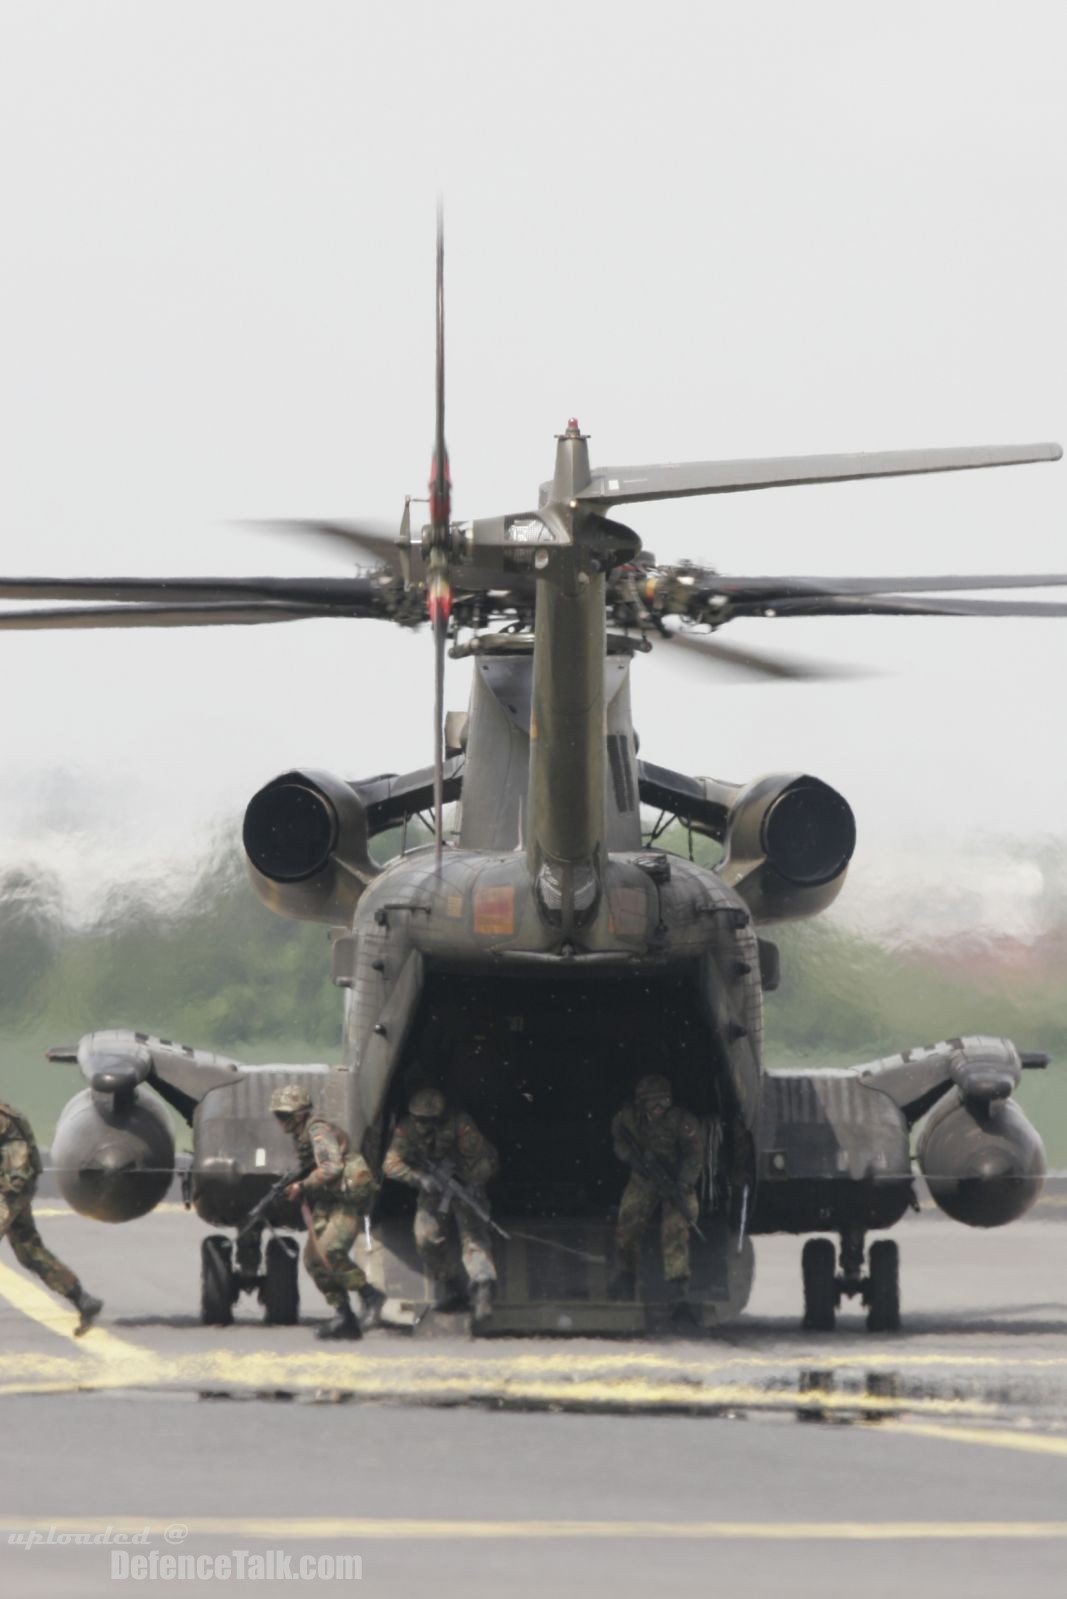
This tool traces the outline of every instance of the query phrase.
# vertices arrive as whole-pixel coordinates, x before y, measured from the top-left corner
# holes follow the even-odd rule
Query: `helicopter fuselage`
[[[86,1035],[75,1052],[88,1085],[57,1132],[57,1159],[94,1180],[67,1184],[75,1207],[114,1221],[140,1214],[156,1199],[150,1178],[163,1159],[138,1116],[144,1087],[153,1089],[192,1124],[195,1148],[187,1192],[204,1221],[235,1227],[288,1164],[289,1148],[269,1110],[271,1089],[300,1077],[321,1112],[341,1122],[379,1176],[394,1125],[416,1087],[434,1086],[470,1114],[502,1154],[492,1204],[512,1235],[497,1255],[502,1285],[492,1324],[498,1330],[633,1330],[652,1323],[667,1294],[654,1251],[646,1251],[636,1302],[609,1304],[613,1217],[625,1176],[610,1139],[611,1119],[645,1073],[661,1073],[704,1130],[704,1163],[698,1186],[699,1241],[692,1241],[692,1296],[707,1324],[742,1309],[752,1277],[751,1232],[839,1232],[841,1273],[827,1238],[805,1246],[806,1324],[830,1327],[841,1295],[862,1295],[873,1328],[899,1321],[895,1246],[875,1245],[863,1276],[865,1233],[894,1224],[914,1197],[910,1130],[922,1122],[916,1157],[939,1206],[971,1226],[1003,1225],[1035,1202],[1045,1169],[1041,1141],[1011,1098],[1027,1059],[1006,1039],[959,1038],[840,1072],[764,1070],[762,993],[777,984],[777,950],[756,930],[823,910],[841,891],[856,838],[848,802],[818,780],[795,772],[737,787],[639,760],[628,691],[631,659],[662,620],[657,603],[715,628],[726,614],[864,607],[911,615],[908,595],[880,598],[885,581],[694,578],[684,571],[647,581],[648,612],[631,576],[641,541],[608,513],[616,503],[795,483],[1055,459],[1059,449],[1036,447],[590,470],[585,437],[573,422],[558,440],[555,473],[535,512],[454,526],[435,520],[423,548],[439,663],[449,584],[471,617],[511,608],[513,622],[462,646],[475,660],[470,704],[431,770],[349,782],[320,772],[286,772],[252,797],[243,832],[254,887],[272,909],[332,928],[334,981],[346,992],[343,1057],[338,1065],[244,1067],[140,1034]],[[372,1280],[393,1298],[424,1304],[431,1291],[412,1242],[410,1191],[386,1181],[362,1249]],[[226,1238],[205,1241],[205,1316],[229,1315],[229,1293],[278,1278],[280,1302],[292,1309],[291,1259],[258,1272],[259,1236],[234,1277]],[[409,618],[416,552],[400,541],[408,578],[351,579],[342,602],[358,614]],[[722,848],[714,867],[663,849],[642,830],[642,804],[670,818]],[[302,591],[288,614],[273,597],[223,604],[215,582],[196,614],[251,620],[313,614]],[[406,847],[408,823],[435,802],[439,835],[445,801],[459,806],[446,848]],[[144,584],[119,585],[146,626],[174,618],[149,615]],[[382,866],[370,841],[400,827],[400,854]],[[982,614],[980,602],[919,604],[921,614]],[[280,1199],[272,1222],[300,1225]],[[608,635],[609,577],[612,613],[625,632]]]

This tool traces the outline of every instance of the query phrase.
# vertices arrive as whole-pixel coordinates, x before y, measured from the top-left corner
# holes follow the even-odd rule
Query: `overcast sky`
[[[618,462],[1061,439],[1067,436],[1065,11],[1056,4],[609,4],[229,3],[225,0],[4,0],[0,8],[0,176],[4,229],[0,340],[0,564],[9,574],[344,572],[329,556],[224,527],[229,516],[400,514],[405,492],[423,493],[431,438],[434,195],[443,189],[448,215],[448,428],[458,516],[495,514],[532,505],[566,417],[578,414],[596,460]],[[738,686],[641,659],[634,680],[643,753],[669,766],[736,779],[775,769],[810,769],[842,789],[857,810],[861,851],[842,910],[870,920],[877,897],[904,884],[968,917],[1026,928],[1042,875],[991,839],[1026,839],[1028,851],[1062,849],[1067,823],[1063,722],[1067,621],[859,620],[737,623],[726,637],[877,667],[886,675],[837,686]],[[430,758],[430,643],[379,624],[331,623],[208,632],[6,636],[0,643],[6,760],[0,779],[0,861],[49,860],[73,888],[154,860],[175,872],[267,777],[300,762],[355,776],[424,764]],[[729,572],[1067,571],[1067,465],[782,491],[646,507],[629,518],[658,557],[701,559]],[[451,670],[448,703],[465,703],[465,673]]]

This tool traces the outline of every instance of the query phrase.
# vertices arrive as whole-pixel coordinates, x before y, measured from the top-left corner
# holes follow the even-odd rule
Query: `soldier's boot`
[[[344,1302],[335,1307],[337,1312],[333,1318],[316,1328],[316,1337],[320,1339],[337,1339],[358,1340],[362,1338],[362,1329],[346,1295]]]
[[[672,1324],[680,1330],[696,1329],[701,1326],[700,1314],[697,1306],[693,1304],[689,1297],[689,1278],[670,1279],[667,1284],[668,1296],[671,1307],[670,1315]]]
[[[439,1312],[447,1313],[461,1311],[467,1308],[468,1298],[466,1287],[462,1280],[454,1275],[438,1280],[435,1285],[434,1309]]]
[[[372,1328],[380,1323],[382,1309],[386,1302],[387,1297],[381,1290],[367,1282],[359,1291],[358,1296],[362,1306],[361,1323],[364,1329]]]
[[[494,1294],[494,1286],[491,1282],[483,1281],[473,1285],[470,1296],[472,1323],[477,1324],[487,1319],[492,1313]]]
[[[613,1300],[633,1300],[636,1295],[636,1278],[634,1272],[624,1269],[619,1269],[608,1283],[608,1297]]]
[[[103,1309],[103,1301],[89,1294],[80,1285],[70,1299],[79,1313],[79,1320],[73,1334],[78,1337],[83,1336],[91,1327],[95,1319]]]

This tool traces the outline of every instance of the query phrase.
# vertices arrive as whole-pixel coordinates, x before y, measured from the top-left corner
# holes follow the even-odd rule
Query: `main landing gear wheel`
[[[832,1331],[835,1326],[838,1299],[835,1246],[830,1239],[819,1238],[806,1241],[802,1254],[802,1266],[804,1297],[804,1311],[803,1328],[808,1331]]]
[[[232,1266],[232,1243],[225,1235],[210,1235],[201,1241],[201,1321],[207,1326],[229,1326],[233,1319],[233,1306],[239,1290]]]
[[[268,1325],[294,1325],[299,1319],[298,1247],[295,1239],[274,1237],[267,1243],[265,1255],[265,1273],[261,1288],[261,1297],[265,1312],[265,1320]]]
[[[900,1327],[899,1252],[897,1243],[892,1240],[880,1240],[870,1246],[868,1273],[864,1296],[867,1307],[867,1329],[873,1332],[897,1331]]]

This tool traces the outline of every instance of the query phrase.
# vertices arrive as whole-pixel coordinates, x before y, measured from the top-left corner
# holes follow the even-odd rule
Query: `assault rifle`
[[[453,1202],[461,1204],[499,1236],[507,1240],[511,1235],[494,1221],[487,1205],[481,1201],[473,1189],[456,1177],[449,1161],[434,1162],[425,1158],[407,1156],[408,1163],[428,1178],[439,1191],[441,1202],[438,1208],[440,1213],[446,1213]]]
[[[314,1168],[312,1165],[292,1170],[280,1177],[247,1214],[236,1235],[238,1242],[255,1227],[264,1222],[270,1209],[290,1185],[306,1178]]]
[[[687,1215],[688,1191],[680,1181],[669,1172],[661,1160],[654,1153],[643,1148],[630,1128],[623,1121],[618,1128],[631,1153],[630,1163],[637,1172],[653,1183],[662,1199],[672,1204],[687,1221],[689,1226],[699,1239],[705,1240],[705,1235],[695,1220],[689,1220]]]

